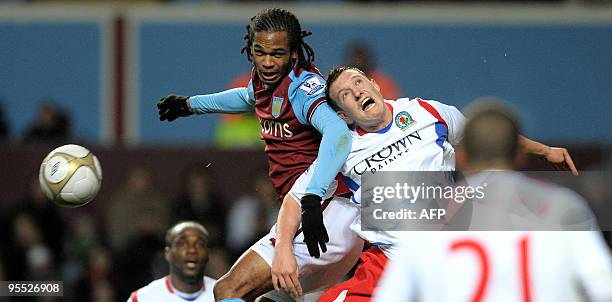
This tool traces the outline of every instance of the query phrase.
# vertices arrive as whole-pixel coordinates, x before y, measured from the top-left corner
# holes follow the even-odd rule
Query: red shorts
[[[358,266],[353,277],[329,289],[317,300],[318,302],[345,301],[370,301],[377,284],[382,274],[388,259],[378,247],[374,246],[361,253],[360,258],[361,263]]]

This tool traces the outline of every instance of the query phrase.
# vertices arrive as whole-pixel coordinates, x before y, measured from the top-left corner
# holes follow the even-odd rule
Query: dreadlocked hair
[[[307,68],[315,59],[315,55],[314,50],[302,39],[313,34],[307,31],[302,30],[299,21],[295,15],[286,10],[278,8],[270,8],[262,11],[251,19],[250,23],[246,27],[246,32],[244,36],[245,44],[240,53],[246,53],[248,61],[252,61],[252,56],[251,49],[253,42],[254,36],[256,32],[287,32],[290,50],[297,50],[298,56],[298,64],[303,68]]]

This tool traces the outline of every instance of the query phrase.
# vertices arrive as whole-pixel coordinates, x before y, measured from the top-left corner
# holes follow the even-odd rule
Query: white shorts
[[[315,292],[321,293],[328,288],[340,282],[356,263],[363,248],[364,241],[350,229],[350,225],[359,213],[359,208],[352,203],[349,199],[336,196],[329,203],[323,212],[323,218],[329,237],[326,253],[322,253],[319,259],[310,256],[306,245],[303,241],[304,237],[301,232],[294,238],[293,249],[299,272],[299,280],[305,294]],[[273,239],[276,234],[276,225],[274,225],[269,233],[253,245],[251,249],[261,256],[271,268],[274,253]],[[270,293],[263,296],[279,301],[276,297],[270,297],[278,293]]]

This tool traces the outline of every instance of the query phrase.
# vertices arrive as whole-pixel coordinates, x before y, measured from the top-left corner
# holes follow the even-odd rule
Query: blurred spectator
[[[91,216],[87,215],[81,215],[73,219],[71,226],[71,233],[66,245],[67,255],[72,258],[84,264],[89,262],[89,258],[93,251],[100,248],[103,244],[101,238],[101,231]]]
[[[216,148],[236,148],[263,147],[264,143],[260,138],[260,126],[258,121],[253,113],[247,113],[243,114],[221,114],[215,129],[214,139]],[[250,72],[245,72],[237,75],[229,84],[228,88],[248,87],[250,79]]]
[[[7,263],[7,276],[8,280],[55,280],[56,276],[55,266],[52,251],[42,240],[41,228],[37,224],[32,216],[25,212],[21,212],[13,217],[12,224],[11,235],[8,242],[5,242],[8,253],[10,256]]]
[[[127,181],[122,189],[111,199],[106,217],[106,230],[111,246],[117,257],[115,264],[117,268],[116,279],[118,297],[123,297],[128,295],[131,289],[139,287],[152,278],[155,271],[155,261],[158,257],[159,251],[158,247],[163,244],[163,232],[169,226],[170,209],[166,198],[156,190],[152,182],[152,177],[149,170],[142,166],[135,166],[128,172]]]
[[[90,215],[83,214],[75,217],[70,224],[69,236],[66,238],[65,255],[66,260],[63,266],[63,276],[65,295],[69,300],[72,297],[92,297],[90,291],[92,287],[90,283],[90,259],[95,252],[103,249],[103,245],[100,234],[103,233]]]
[[[232,206],[229,211],[227,220],[228,228],[226,235],[226,245],[232,258],[234,261],[248,248],[259,239],[268,233],[273,224],[275,224],[278,213],[278,209],[276,201],[276,193],[266,173],[263,172],[253,177],[253,185],[254,193],[239,198]]]
[[[369,78],[374,79],[379,86],[382,94],[385,99],[394,100],[404,97],[403,93],[391,76],[385,73],[376,66],[375,58],[372,50],[368,44],[362,41],[353,41],[346,47],[346,61],[345,65],[356,67],[364,72]]]
[[[114,266],[118,267],[118,275],[117,290],[120,297],[127,297],[132,290],[146,285],[150,280],[159,278],[167,273],[167,266],[163,261],[163,252],[159,246],[164,246],[163,231],[155,231],[157,232],[146,231],[138,234],[130,239],[127,245],[121,252],[117,254],[117,260]]]
[[[207,168],[198,162],[187,166],[183,172],[182,189],[177,199],[172,202],[172,221],[177,222],[183,220],[191,220],[200,222],[210,231],[209,246],[214,247],[224,244],[222,235],[225,234],[225,221],[227,210],[227,204],[221,197],[214,185],[212,178]]]
[[[56,275],[56,264],[61,263],[64,238],[64,224],[58,207],[45,197],[39,186],[37,174],[32,173],[27,184],[27,196],[15,202],[13,206],[5,211],[4,225],[1,226],[5,232],[3,241],[7,248],[2,248],[5,260],[7,277],[11,280],[43,280],[39,278],[49,278]]]
[[[184,221],[173,226],[166,234],[165,243],[158,246],[155,250],[162,252],[161,246],[165,246],[163,251],[166,262],[166,267],[169,272],[166,276],[159,276],[147,285],[131,293],[128,302],[175,301],[214,301],[213,288],[216,280],[206,276],[204,272],[209,262],[209,255],[208,244],[209,233],[200,223],[193,221]]]
[[[25,198],[18,201],[15,205],[15,211],[26,213],[32,217],[34,221],[40,228],[43,242],[52,249],[54,259],[61,260],[63,246],[65,233],[65,224],[62,217],[60,207],[49,200],[41,190],[38,178],[38,173],[32,173],[30,177],[27,190],[28,194]]]
[[[4,272],[4,268],[3,261],[0,261],[0,280],[8,280],[5,273]],[[2,301],[1,299],[0,301]]]
[[[95,248],[92,252],[86,264],[87,271],[78,282],[75,293],[75,300],[84,301],[106,302],[119,301],[119,297],[116,290],[116,285],[113,281],[113,266],[111,254],[105,248]]]
[[[0,143],[7,143],[10,135],[10,128],[8,122],[7,122],[4,114],[4,110],[2,104],[2,102],[0,102]]]
[[[43,99],[42,104],[38,112],[34,123],[26,132],[23,140],[27,143],[38,142],[66,142],[70,136],[70,132],[71,120],[67,113],[62,111],[49,99]]]
[[[225,248],[220,246],[218,247],[214,247],[209,249],[209,254],[210,260],[205,272],[206,275],[216,279],[218,279],[229,271],[231,264],[228,253],[227,253]]]
[[[161,234],[165,228],[169,226],[169,206],[166,198],[159,192],[155,188],[152,182],[152,178],[149,170],[141,166],[137,166],[128,171],[127,176],[127,180],[124,187],[118,190],[116,194],[111,198],[106,216],[105,227],[111,246],[114,251],[120,251],[125,248],[129,240],[137,237],[142,234]]]

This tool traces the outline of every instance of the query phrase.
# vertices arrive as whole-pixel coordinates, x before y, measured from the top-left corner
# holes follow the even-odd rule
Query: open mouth
[[[270,80],[274,80],[276,78],[277,74],[276,72],[262,72],[260,73],[263,79],[268,81]]]
[[[374,100],[370,98],[367,98],[362,101],[362,109],[363,111],[367,111],[371,109],[375,104]]]
[[[185,267],[189,268],[190,269],[194,269],[198,267],[198,261],[186,261],[185,263]]]

